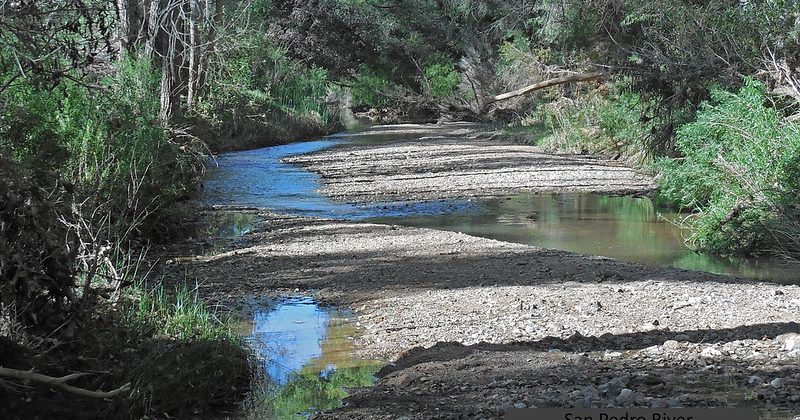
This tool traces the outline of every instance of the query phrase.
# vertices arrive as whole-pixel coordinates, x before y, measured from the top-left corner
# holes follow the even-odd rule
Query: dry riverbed
[[[313,294],[323,302],[352,308],[361,331],[354,346],[363,357],[389,360],[373,388],[352,390],[344,409],[315,415],[319,418],[495,418],[513,407],[633,407],[754,406],[780,418],[800,414],[800,306],[800,287],[760,283],[679,269],[631,264],[611,259],[495,241],[450,232],[385,225],[312,219],[259,213],[263,220],[242,246],[215,255],[182,260],[173,265],[184,276],[197,281],[206,297],[230,306],[240,304],[248,296],[270,294]],[[423,126],[380,129],[418,131],[419,139],[404,143],[348,145],[311,155],[289,159],[322,174],[326,192],[337,199],[355,202],[496,195],[523,190],[565,190],[645,193],[653,187],[651,178],[618,164],[588,157],[554,156],[477,133],[465,125],[433,129]]]
[[[634,194],[648,193],[656,187],[652,178],[617,162],[593,156],[548,154],[536,147],[517,144],[502,134],[485,131],[485,126],[460,123],[436,126],[426,125],[407,125],[378,127],[357,136],[360,142],[342,145],[326,151],[286,158],[284,162],[300,165],[321,175],[324,186],[321,192],[335,200],[359,203],[401,200],[422,200],[501,196],[525,191],[540,192],[562,192],[571,191]],[[402,134],[409,136],[395,141],[386,141],[387,138],[398,138]]]

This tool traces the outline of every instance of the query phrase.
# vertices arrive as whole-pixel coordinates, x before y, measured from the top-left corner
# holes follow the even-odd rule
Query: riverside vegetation
[[[656,174],[660,196],[686,212],[687,246],[720,254],[800,257],[800,12],[798,0],[729,1],[555,0],[524,1],[332,0],[0,1],[0,368],[0,391],[10,415],[80,415],[99,418],[202,413],[240,402],[253,380],[251,357],[225,317],[185,286],[161,285],[151,268],[158,255],[143,250],[183,234],[179,220],[195,216],[178,204],[200,189],[208,153],[267,146],[337,131],[354,110],[378,122],[468,120],[502,124],[508,135],[551,151],[600,154],[630,162]],[[602,72],[602,81],[563,84],[498,102],[492,97],[544,80],[583,72]]]

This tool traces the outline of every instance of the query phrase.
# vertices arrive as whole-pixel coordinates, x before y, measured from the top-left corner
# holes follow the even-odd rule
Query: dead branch
[[[572,82],[585,82],[603,79],[606,77],[606,74],[601,72],[597,72],[593,73],[586,73],[560,77],[558,78],[550,79],[527,86],[520,89],[495,96],[486,104],[488,105],[500,101],[524,95],[534,91],[561,84]]]
[[[87,397],[96,398],[111,398],[131,390],[130,382],[116,389],[109,391],[93,391],[72,386],[65,382],[90,374],[88,373],[75,373],[61,377],[53,377],[33,372],[0,367],[0,377],[10,378],[30,381],[55,386],[63,389],[71,393]]]

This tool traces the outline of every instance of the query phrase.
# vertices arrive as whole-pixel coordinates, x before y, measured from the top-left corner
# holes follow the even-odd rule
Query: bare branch
[[[35,382],[58,387],[68,392],[79,395],[92,398],[109,398],[117,396],[131,390],[130,382],[116,389],[109,391],[94,391],[69,385],[67,382],[83,376],[89,375],[89,373],[75,373],[61,377],[53,377],[33,372],[0,367],[0,377],[10,378]]]

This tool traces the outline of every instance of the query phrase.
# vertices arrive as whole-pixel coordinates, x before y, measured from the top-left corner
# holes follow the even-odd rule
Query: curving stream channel
[[[280,161],[284,157],[318,151],[354,140],[343,134],[319,140],[225,154],[218,157],[206,180],[203,202],[209,205],[228,205],[261,208],[287,214],[337,219],[356,220],[447,230],[498,240],[610,257],[638,263],[669,266],[787,284],[798,284],[798,266],[771,260],[748,260],[726,259],[690,251],[683,246],[682,231],[674,222],[681,216],[647,198],[640,198],[586,194],[522,194],[494,199],[383,203],[360,205],[334,202],[319,194],[319,175]],[[247,326],[249,337],[269,379],[260,400],[252,409],[262,415],[278,418],[306,417],[316,411],[338,407],[345,395],[342,388],[369,385],[380,364],[374,361],[353,359],[351,340],[356,331],[349,322],[347,313],[333,308],[323,308],[309,298],[291,297],[282,300],[253,302],[254,315],[252,323]]]

